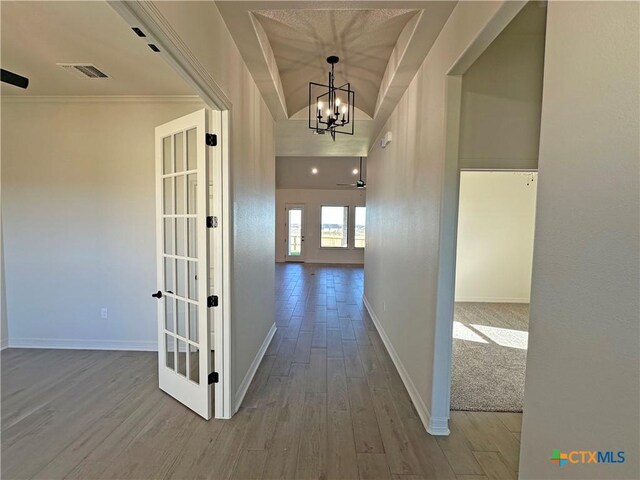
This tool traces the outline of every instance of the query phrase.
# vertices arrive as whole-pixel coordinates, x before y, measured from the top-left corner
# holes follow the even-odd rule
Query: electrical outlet
[[[101,318],[104,319],[108,319],[108,309],[106,307],[102,307],[104,308],[101,308]]]

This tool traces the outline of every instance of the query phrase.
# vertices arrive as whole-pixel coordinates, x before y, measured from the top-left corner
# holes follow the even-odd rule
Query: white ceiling
[[[227,0],[215,2],[276,122],[276,151],[279,156],[349,156],[366,155],[372,143],[416,73],[455,6],[456,1],[338,1]],[[334,143],[329,135],[317,136],[307,125],[308,82],[325,83],[329,68],[325,58],[330,55],[337,55],[341,58],[336,68],[336,79],[339,84],[350,82],[356,94],[356,105],[360,110],[360,119],[355,122],[355,136],[339,136]]]
[[[337,184],[342,183],[352,184],[358,180],[359,174],[353,174],[353,169],[359,169],[359,157],[299,157],[287,156],[276,158],[276,188],[281,189],[338,189]],[[363,178],[366,182],[366,159],[363,159]],[[312,173],[313,167],[318,170],[317,174]]]
[[[185,83],[166,63],[160,56],[149,48],[143,38],[139,38],[116,12],[105,1],[76,1],[72,2],[50,1],[33,2],[27,1],[1,1],[1,59],[3,68],[27,77],[30,81],[29,87],[25,90],[3,83],[0,91],[2,95],[14,96],[50,95],[65,96],[122,95],[192,95],[193,91]],[[92,63],[112,77],[108,79],[91,79],[77,78],[55,63]]]

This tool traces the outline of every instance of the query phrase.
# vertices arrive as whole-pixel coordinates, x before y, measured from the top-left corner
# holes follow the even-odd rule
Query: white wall
[[[420,69],[382,130],[393,132],[393,141],[383,150],[375,140],[368,157],[367,224],[368,241],[365,268],[365,295],[371,311],[389,347],[423,422],[432,433],[447,433],[447,405],[441,404],[433,410],[434,374],[437,370],[436,358],[446,359],[446,352],[436,351],[435,338],[451,339],[451,334],[440,324],[436,330],[436,316],[438,300],[440,233],[445,157],[446,91],[446,77],[470,46],[480,40],[488,44],[521,7],[518,2],[460,2],[456,6]],[[446,368],[437,374],[446,377]]]
[[[274,291],[275,223],[275,156],[274,121],[214,2],[153,2],[153,6],[189,50],[191,55],[231,101],[230,117],[231,197],[233,212],[233,241],[231,249],[232,388],[235,396],[245,386],[257,355],[275,321]]]
[[[156,302],[149,296],[157,288],[155,250],[155,183],[154,130],[156,126],[203,107],[200,102],[122,101],[79,100],[49,101],[10,100],[6,96],[2,100],[2,213],[7,302],[11,345],[155,349],[157,341]],[[109,319],[100,319],[101,307],[108,307]]]
[[[353,249],[355,206],[366,206],[366,200],[365,192],[357,189],[326,190],[316,189],[277,189],[276,194],[276,262],[284,262],[286,254],[286,217],[285,208],[286,204],[305,204],[305,220],[304,262],[309,263],[329,263],[364,264],[364,248]],[[349,217],[349,248],[345,249],[325,248],[320,248],[320,210],[322,205],[331,205],[350,206]]]
[[[467,302],[505,302],[528,303],[530,294],[537,181],[537,173],[509,172],[467,172],[461,172],[460,186],[456,266],[456,301]]]
[[[459,168],[518,168],[537,169],[542,93],[546,13],[541,2],[531,1],[523,9],[463,75],[460,123]]]
[[[640,280],[639,141],[640,4],[636,2],[549,2],[540,152],[537,215],[533,269],[530,328],[520,466],[520,476],[525,479],[586,478],[639,478],[640,372],[639,344],[640,334]],[[565,465],[562,469],[548,461],[552,449],[626,451],[624,464]]]

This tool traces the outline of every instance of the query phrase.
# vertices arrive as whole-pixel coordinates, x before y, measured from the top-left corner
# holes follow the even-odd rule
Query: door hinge
[[[218,218],[215,216],[207,216],[207,219],[206,224],[207,228],[217,228],[218,226]]]
[[[213,372],[208,375],[208,384],[210,385],[214,383],[218,383],[219,381],[219,376],[218,372]]]
[[[217,135],[215,134],[207,133],[206,136],[206,145],[214,147],[217,146]]]
[[[217,295],[212,295],[207,297],[207,308],[216,307],[219,305],[219,300]]]

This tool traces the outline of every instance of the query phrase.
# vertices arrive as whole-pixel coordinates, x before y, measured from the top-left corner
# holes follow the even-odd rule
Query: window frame
[[[330,204],[320,204],[319,227],[319,249],[326,250],[347,250],[351,248],[350,241],[350,236],[351,212],[350,213],[351,208],[350,205]],[[346,223],[346,246],[322,246],[322,228],[323,224],[322,211],[324,207],[336,207],[346,209],[347,214]]]
[[[354,209],[353,216],[353,249],[356,250],[365,250],[366,246],[366,233],[365,236],[365,245],[364,247],[360,247],[356,246],[356,209],[359,208],[365,208],[365,229],[366,227],[366,205],[354,205],[353,208]]]

